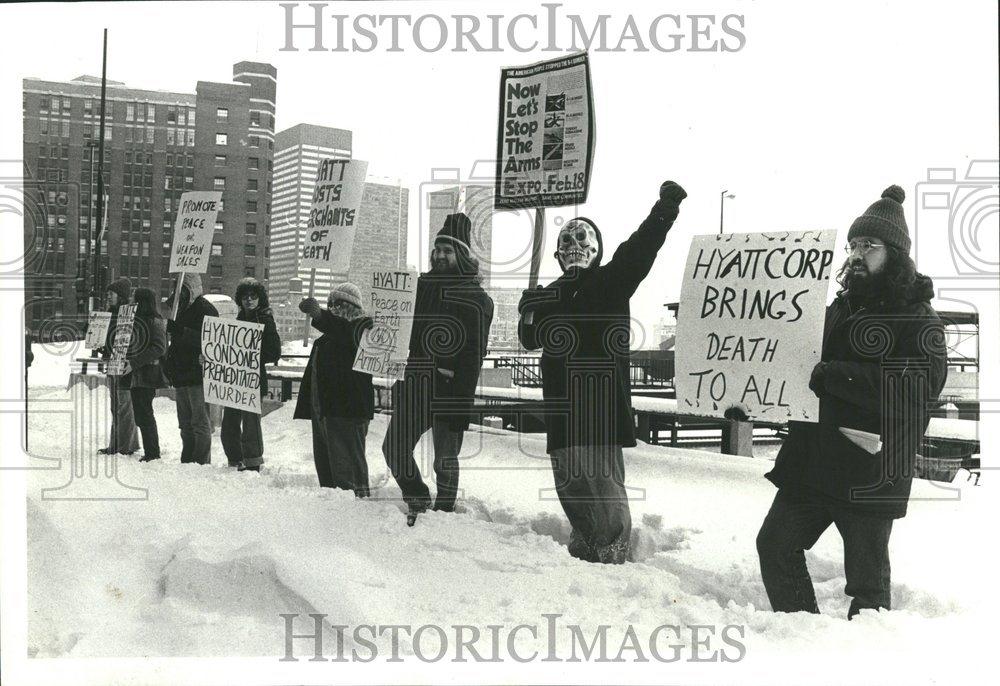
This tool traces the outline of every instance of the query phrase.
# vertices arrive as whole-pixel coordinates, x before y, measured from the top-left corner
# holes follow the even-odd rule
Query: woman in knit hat
[[[374,324],[364,313],[360,290],[353,283],[342,283],[332,290],[325,310],[313,297],[303,299],[298,308],[311,317],[312,326],[323,334],[314,343],[299,391],[294,418],[311,420],[315,464],[320,487],[349,489],[359,497],[369,496],[369,480],[365,444],[369,423],[374,413],[374,394],[371,375],[354,371],[352,367],[363,332]]]
[[[260,395],[262,400],[268,392],[265,364],[278,362],[281,355],[281,344],[265,287],[254,278],[248,277],[241,280],[237,286],[234,298],[239,308],[238,321],[263,324],[259,369]],[[263,440],[260,414],[230,407],[224,407],[221,431],[221,440],[229,465],[241,471],[259,471],[263,461]]]

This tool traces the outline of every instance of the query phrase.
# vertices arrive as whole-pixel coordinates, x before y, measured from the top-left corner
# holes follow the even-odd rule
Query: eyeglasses
[[[882,244],[873,243],[868,240],[861,240],[859,241],[852,241],[845,245],[845,252],[850,255],[859,252],[862,256],[874,249],[886,247]]]

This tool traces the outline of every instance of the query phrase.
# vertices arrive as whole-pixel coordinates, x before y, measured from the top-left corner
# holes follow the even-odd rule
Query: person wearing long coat
[[[909,254],[911,243],[902,205],[906,193],[898,186],[891,186],[852,225],[848,233],[848,256],[838,276],[842,289],[826,311],[821,358],[811,376],[810,387],[820,400],[817,423],[789,422],[789,432],[767,477],[779,489],[756,538],[762,577],[773,611],[819,613],[804,554],[833,523],[844,543],[845,592],[851,597],[848,619],[865,609],[891,609],[889,540],[894,520],[905,517],[914,473],[916,455],[947,376],[944,325],[930,303],[935,291],[931,279],[918,273]]]
[[[624,563],[630,556],[631,518],[624,481],[623,448],[636,446],[629,373],[630,299],[650,270],[687,194],[678,184],[667,181],[660,188],[660,198],[637,230],[618,247],[610,261],[603,265],[603,239],[595,223],[582,216],[567,222],[559,233],[556,256],[564,274],[548,286],[525,290],[520,303],[519,338],[526,350],[542,349],[541,366],[548,452],[550,456],[557,494],[572,527],[569,553],[575,557],[591,562]]]
[[[393,412],[382,448],[389,469],[400,488],[409,511],[408,523],[413,526],[417,515],[431,507],[430,493],[414,457],[414,449],[428,428],[432,432],[437,493],[433,505],[433,510],[449,512],[454,510],[458,493],[460,452],[469,423],[494,311],[493,303],[480,284],[479,265],[470,249],[471,220],[465,215],[458,213],[447,216],[435,240],[431,269],[418,278],[409,351],[404,378],[393,385],[392,392]]]
[[[281,356],[281,342],[269,303],[267,292],[262,283],[248,276],[240,281],[235,292],[235,300],[239,307],[238,321],[263,324],[259,370],[260,382],[260,396],[262,400],[268,392],[268,385],[265,364],[277,363]],[[260,414],[225,406],[223,413],[221,432],[221,440],[229,465],[241,471],[259,471],[263,463],[264,448]]]
[[[358,498],[371,495],[365,447],[368,426],[374,414],[374,392],[372,376],[352,369],[363,332],[373,325],[372,319],[364,315],[360,291],[353,283],[343,283],[334,288],[328,299],[327,309],[322,309],[314,298],[306,298],[299,305],[301,311],[311,316],[311,325],[322,334],[313,344],[308,363],[304,372],[293,417],[311,420],[314,462],[320,486],[353,491]]]
[[[147,288],[136,288],[132,301],[137,305],[129,348],[126,358],[128,364],[126,373],[121,377],[120,391],[127,389],[130,396],[135,421],[142,438],[143,457],[139,461],[146,462],[161,458],[157,425],[152,406],[156,391],[167,386],[167,381],[162,368],[162,360],[167,348],[165,322],[158,310],[158,302],[154,292]]]

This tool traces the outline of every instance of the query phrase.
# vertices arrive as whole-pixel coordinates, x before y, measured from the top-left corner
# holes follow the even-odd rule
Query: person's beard
[[[846,282],[849,295],[860,300],[869,300],[877,296],[884,288],[884,275],[883,270],[873,274],[861,260],[848,265],[848,270]]]
[[[458,273],[457,265],[453,266],[445,259],[432,259],[431,268],[432,273],[436,274],[449,275]]]

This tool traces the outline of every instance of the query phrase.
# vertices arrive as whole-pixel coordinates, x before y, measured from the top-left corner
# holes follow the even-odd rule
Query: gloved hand
[[[809,383],[809,387],[818,398],[825,392],[825,383],[826,363],[821,361],[814,366]]]
[[[667,218],[672,221],[676,218],[679,212],[679,205],[687,196],[686,191],[677,183],[668,180],[661,184],[659,194],[659,199],[653,207],[653,213],[658,214]]]
[[[523,315],[526,311],[535,309],[547,300],[544,293],[542,285],[536,285],[535,288],[524,289],[518,305],[518,313]]]
[[[298,305],[299,310],[313,318],[316,318],[321,313],[322,309],[317,300],[312,297],[306,297]]]

